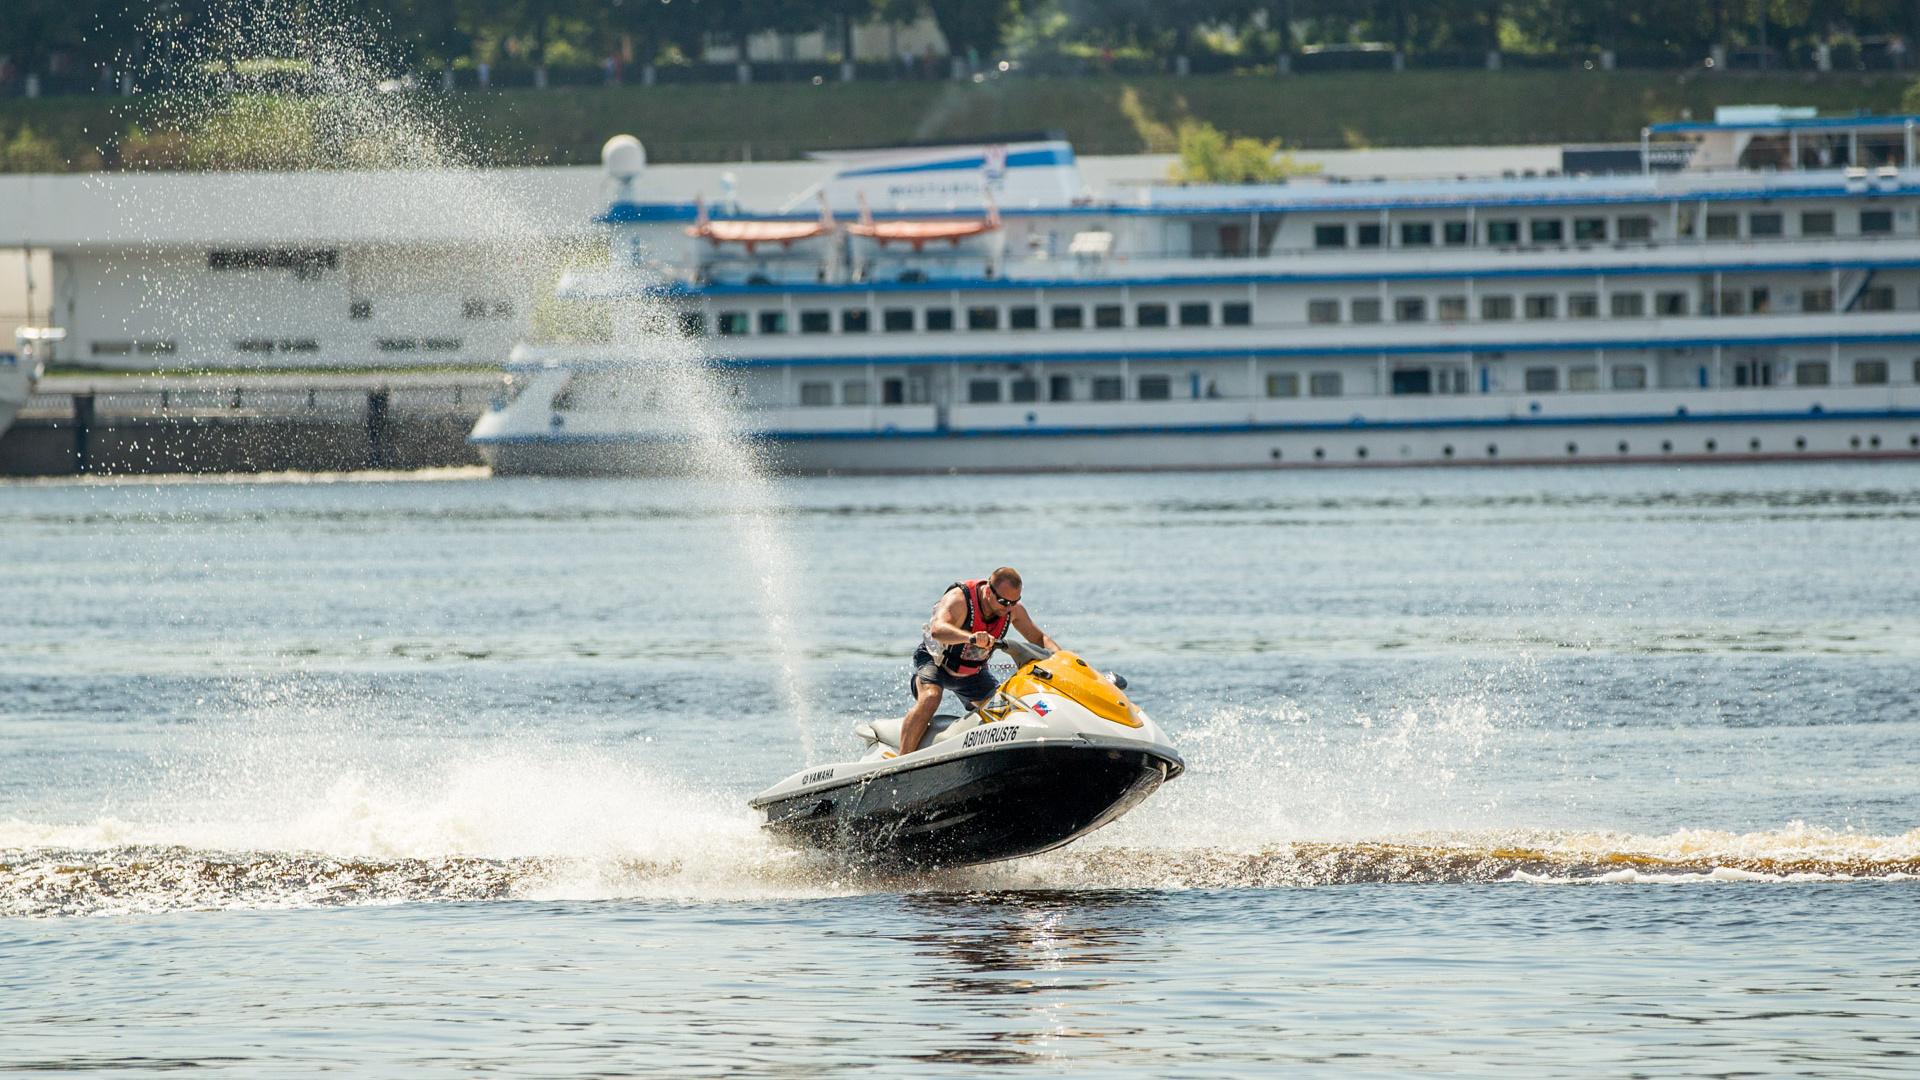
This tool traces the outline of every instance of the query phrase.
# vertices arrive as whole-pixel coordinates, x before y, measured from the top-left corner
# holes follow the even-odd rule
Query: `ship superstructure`
[[[1771,110],[1652,128],[1627,173],[1233,186],[1154,184],[1090,191],[1081,184],[1071,146],[1055,138],[861,152],[835,159],[839,171],[774,214],[644,200],[628,182],[606,211],[614,265],[566,277],[560,296],[612,306],[613,339],[601,345],[521,346],[511,364],[522,392],[484,417],[473,436],[503,471],[616,471],[649,467],[648,445],[677,436],[671,409],[643,409],[653,311],[666,304],[678,332],[699,340],[783,468],[812,472],[1304,466],[1920,454],[1920,188],[1912,117],[1824,119]],[[788,243],[745,245],[687,233],[696,221],[819,223]]]

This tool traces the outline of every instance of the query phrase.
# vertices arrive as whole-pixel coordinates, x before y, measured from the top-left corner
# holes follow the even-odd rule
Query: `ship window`
[[[1309,392],[1311,396],[1318,397],[1340,396],[1342,392],[1342,375],[1338,372],[1315,372],[1309,376]]]
[[[1777,237],[1782,235],[1784,230],[1783,215],[1777,212],[1760,213],[1756,212],[1749,215],[1748,230],[1750,237]]]
[[[1467,298],[1463,296],[1443,296],[1437,299],[1437,316],[1441,321],[1454,322],[1466,321],[1468,309]]]
[[[1570,318],[1593,318],[1599,315],[1599,300],[1596,294],[1570,294],[1567,299],[1567,311]]]
[[[1451,246],[1463,246],[1469,243],[1470,235],[1469,224],[1464,221],[1451,221],[1444,223],[1443,230],[1444,243]]]
[[[1316,248],[1343,248],[1347,246],[1347,230],[1346,225],[1316,225],[1314,229],[1314,242]]]
[[[1426,367],[1417,369],[1397,370],[1391,373],[1391,393],[1397,395],[1426,395],[1432,393],[1432,371]]]
[[[925,330],[931,332],[941,332],[952,331],[954,327],[954,313],[951,308],[937,307],[928,307],[924,313]]]
[[[271,339],[258,338],[238,340],[234,344],[235,351],[245,353],[272,353],[275,344]],[[415,339],[383,339],[378,342],[378,347],[383,351],[402,351],[409,350],[417,346]],[[125,355],[131,351],[131,342],[128,342],[118,355]],[[102,350],[102,354],[113,355]]]
[[[823,310],[809,310],[800,313],[800,329],[803,334],[818,334],[829,333],[831,329],[831,312]]]
[[[1804,312],[1815,313],[1832,311],[1834,306],[1833,293],[1831,289],[1804,289],[1801,295],[1801,307]]]
[[[1164,327],[1169,325],[1169,310],[1167,305],[1163,303],[1143,303],[1136,306],[1136,326],[1143,327]]]
[[[1870,359],[1855,361],[1853,365],[1853,383],[1860,385],[1881,385],[1889,382],[1889,365],[1886,360]]]
[[[846,333],[865,333],[870,329],[870,312],[863,307],[853,309],[843,309],[841,313],[841,332]]]
[[[1744,295],[1737,290],[1731,290],[1720,293],[1717,314],[1728,316],[1740,315],[1745,313]]]
[[[1023,377],[1012,380],[1009,388],[1011,401],[1023,403],[1039,401],[1039,384],[1037,380],[1029,377]]]
[[[1618,365],[1611,369],[1611,387],[1616,390],[1631,390],[1644,389],[1647,384],[1647,369],[1642,365]]]
[[[135,350],[142,355],[172,355],[178,352],[177,344],[173,339],[165,340],[143,340],[135,343]],[[301,339],[297,341],[283,343],[283,348],[288,345],[295,347],[290,351],[318,351],[318,343],[311,339]]]
[[[465,299],[462,304],[462,318],[470,320],[484,319],[487,314],[488,303],[484,300],[478,299]]]
[[[1300,377],[1294,373],[1278,373],[1266,375],[1266,395],[1271,398],[1292,398],[1300,395]]]
[[[354,300],[349,303],[349,318],[353,320],[366,320],[371,319],[373,312],[373,306],[371,300]]]
[[[1221,321],[1223,325],[1232,326],[1242,326],[1251,324],[1251,304],[1247,302],[1226,302],[1221,305]]]
[[[787,315],[785,311],[779,310],[768,310],[759,312],[758,322],[760,334],[780,334],[787,332]]]
[[[1624,241],[1641,241],[1650,239],[1653,231],[1653,219],[1645,216],[1623,216],[1616,219],[1615,232],[1617,239]]]
[[[1379,323],[1382,318],[1382,302],[1376,298],[1364,298],[1351,301],[1351,321],[1355,323]]]
[[[458,351],[462,345],[462,340],[457,338],[439,338],[432,337],[423,339],[423,346],[428,351]],[[317,351],[317,342],[307,339],[283,340],[279,343],[282,351],[305,352]]]
[[[1739,217],[1735,214],[1708,214],[1706,220],[1706,236],[1710,239],[1736,239],[1739,234]]]
[[[678,315],[678,327],[681,334],[685,336],[699,336],[706,333],[706,321],[703,313],[696,311],[680,311]]]
[[[1794,369],[1795,385],[1812,386],[1829,385],[1830,381],[1830,367],[1828,361],[1805,361],[1796,363]]]
[[[1575,218],[1574,223],[1574,240],[1579,241],[1605,241],[1607,237],[1607,220],[1603,218]]]
[[[1115,401],[1124,399],[1124,382],[1119,376],[1097,376],[1091,380],[1092,399],[1098,401]]]
[[[1096,328],[1121,328],[1124,324],[1124,308],[1120,305],[1097,305],[1094,310],[1094,324]]]
[[[1431,246],[1433,242],[1433,227],[1431,223],[1403,223],[1400,230],[1401,234],[1400,239],[1402,246]]]
[[[1080,305],[1055,305],[1051,312],[1053,329],[1080,329],[1084,324],[1084,308]]]
[[[1212,324],[1212,312],[1211,303],[1184,303],[1179,306],[1179,320],[1181,326],[1207,326]]]
[[[994,306],[978,306],[967,309],[967,328],[974,331],[993,330],[999,329],[999,309]]]
[[[915,325],[915,314],[912,308],[890,308],[883,311],[883,329],[887,332],[911,332]]]
[[[1138,378],[1138,399],[1143,400],[1168,400],[1171,396],[1171,383],[1168,375],[1143,375]]]
[[[133,354],[133,341],[92,341],[90,345],[90,353],[94,356],[128,356]],[[239,351],[254,351],[243,347],[249,342],[235,342],[235,348]]]
[[[1015,306],[1008,309],[1009,328],[1016,330],[1033,329],[1038,328],[1038,308],[1033,306]]]
[[[1752,313],[1759,314],[1767,313],[1770,309],[1770,288],[1762,286],[1752,288],[1749,292],[1749,309]]]
[[[1401,297],[1395,299],[1394,304],[1395,320],[1401,322],[1420,322],[1426,320],[1426,300],[1421,297]]]
[[[1519,239],[1519,223],[1515,221],[1492,221],[1487,224],[1488,242],[1496,245],[1517,243]]]
[[[1831,211],[1802,211],[1800,218],[1800,231],[1803,236],[1832,236],[1835,232],[1835,214]]]
[[[1527,392],[1552,392],[1558,390],[1558,369],[1553,367],[1536,367],[1524,369],[1524,384]]]
[[[886,405],[900,405],[905,403],[905,380],[898,378],[889,378],[882,381],[882,391],[881,404]]]
[[[1859,215],[1860,227],[1860,233],[1868,235],[1892,233],[1892,211],[1886,210],[1862,210]]]
[[[830,406],[833,402],[833,385],[829,382],[821,381],[817,382],[804,382],[799,385],[800,405],[809,407]]]
[[[1598,368],[1593,366],[1579,366],[1568,369],[1568,390],[1573,391],[1594,391],[1598,389]]]
[[[748,313],[740,311],[724,311],[719,313],[717,321],[718,331],[721,335],[732,336],[747,335],[750,331],[750,321]]]
[[[1676,291],[1657,293],[1655,311],[1658,316],[1684,316],[1688,314],[1689,307],[1688,300],[1688,293]]]
[[[1877,286],[1864,289],[1860,292],[1856,305],[1859,311],[1889,311],[1894,309],[1894,289],[1889,286]]]
[[[1645,296],[1641,293],[1615,293],[1610,295],[1610,310],[1613,317],[1639,317],[1645,314]]]
[[[864,380],[847,381],[842,384],[842,403],[851,406],[863,406],[869,404],[870,396],[870,384]]]
[[[1322,299],[1308,301],[1308,323],[1321,324],[1338,323],[1340,319],[1340,301],[1331,299]]]
[[[1379,224],[1362,224],[1355,227],[1355,247],[1379,247],[1382,243],[1383,230]]]
[[[1509,295],[1482,296],[1481,311],[1481,319],[1491,321],[1511,320],[1514,316],[1514,299]]]
[[[975,379],[968,382],[968,403],[998,403],[1001,399],[1001,382],[997,379]]]
[[[1049,400],[1056,402],[1066,402],[1073,400],[1073,381],[1071,376],[1055,375],[1049,377]]]
[[[1563,239],[1564,225],[1560,219],[1534,219],[1529,222],[1529,233],[1531,241],[1535,243],[1558,243]]]

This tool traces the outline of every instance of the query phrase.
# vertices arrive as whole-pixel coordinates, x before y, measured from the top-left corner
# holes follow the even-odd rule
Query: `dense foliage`
[[[755,32],[825,32],[831,54],[841,54],[850,24],[933,15],[957,56],[1086,69],[1155,68],[1208,69],[1272,65],[1281,53],[1324,56],[1402,54],[1402,62],[1428,66],[1481,64],[1490,50],[1512,56],[1601,57],[1636,66],[1704,65],[1709,57],[1735,67],[1904,67],[1908,43],[1920,37],[1920,0],[379,0],[9,0],[0,23],[0,82],[13,84],[32,72],[48,84],[97,85],[170,56],[166,40],[191,35],[203,49],[248,51],[260,22],[301,23],[314,36],[365,26],[386,46],[379,63],[396,71],[468,70],[479,65],[618,70],[625,65],[695,63],[709,44],[735,42]]]

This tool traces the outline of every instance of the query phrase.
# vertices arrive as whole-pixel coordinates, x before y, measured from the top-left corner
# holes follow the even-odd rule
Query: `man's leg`
[[[912,752],[918,748],[932,717],[936,712],[945,692],[939,684],[917,679],[915,684],[916,696],[915,703],[903,720],[900,753],[904,755]]]

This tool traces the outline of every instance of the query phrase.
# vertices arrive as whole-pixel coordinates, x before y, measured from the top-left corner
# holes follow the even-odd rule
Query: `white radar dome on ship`
[[[604,145],[601,154],[603,166],[610,176],[623,181],[630,181],[639,177],[645,170],[647,162],[645,149],[641,142],[633,136],[622,134],[609,139]]]

